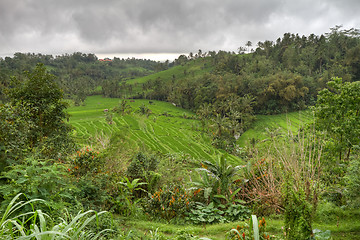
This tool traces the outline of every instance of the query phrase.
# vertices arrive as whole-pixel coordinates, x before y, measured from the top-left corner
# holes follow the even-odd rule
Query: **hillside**
[[[200,121],[195,118],[195,114],[190,111],[176,107],[169,103],[157,101],[142,100],[138,99],[128,103],[133,111],[129,114],[123,115],[116,113],[112,114],[112,124],[109,124],[106,119],[105,109],[111,110],[118,105],[121,99],[108,98],[104,98],[100,96],[93,96],[87,98],[85,102],[86,106],[72,107],[67,110],[71,114],[70,124],[75,127],[75,135],[81,144],[96,144],[96,141],[109,142],[112,138],[112,141],[123,141],[128,147],[130,152],[134,152],[144,146],[152,151],[164,154],[186,154],[195,159],[214,159],[220,154],[225,152],[215,148],[211,144],[211,140],[207,134],[201,131],[201,126]],[[237,142],[240,147],[246,147],[252,138],[259,141],[269,138],[271,134],[286,134],[289,130],[295,134],[300,127],[312,120],[312,115],[310,111],[302,111],[285,114],[273,115],[257,115],[256,119],[251,128],[241,135]],[[141,105],[147,106],[153,113],[148,116],[142,115],[138,112]],[[236,156],[229,155],[229,160],[234,163],[238,163],[242,160]]]
[[[241,135],[237,142],[240,146],[244,146],[248,143],[250,139],[254,139],[257,141],[261,141],[270,138],[273,134],[280,135],[286,135],[290,130],[293,134],[297,134],[298,130],[306,124],[313,120],[313,116],[311,110],[301,111],[289,113],[274,115],[257,115],[255,121],[249,129]]]
[[[211,72],[215,69],[209,58],[202,58],[198,59],[194,59],[175,66],[162,71],[151,74],[141,77],[136,77],[125,81],[127,87],[120,90],[124,97],[131,98],[146,97],[148,92],[150,92],[155,86],[161,82],[176,83],[174,82],[182,81],[188,78],[195,78]]]
[[[176,107],[169,103],[157,101],[154,101],[150,104],[148,100],[136,100],[133,102],[128,102],[132,109],[131,114],[122,115],[114,113],[112,125],[106,121],[106,117],[104,113],[104,109],[110,110],[119,104],[120,99],[108,98],[104,98],[100,96],[94,96],[86,98],[85,106],[68,108],[68,111],[71,116],[70,120],[70,124],[75,127],[75,135],[82,144],[95,144],[96,140],[105,141],[113,140],[112,144],[118,141],[124,141],[128,146],[130,151],[136,150],[145,147],[155,152],[159,152],[165,154],[188,154],[193,158],[198,160],[205,159],[209,160],[217,157],[224,152],[219,150],[212,146],[208,137],[204,133],[200,131],[200,124],[192,112]],[[149,108],[152,112],[148,117],[136,112],[142,104]],[[239,164],[242,160],[236,156],[229,155],[228,160],[233,163]]]

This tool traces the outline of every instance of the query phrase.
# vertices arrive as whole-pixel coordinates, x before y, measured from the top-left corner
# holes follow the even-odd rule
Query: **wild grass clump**
[[[41,210],[35,210],[32,203],[39,202],[44,202],[44,200],[38,199],[34,199],[26,201],[19,201],[19,198],[24,194],[20,193],[13,198],[2,215],[0,222],[0,239],[13,239],[18,240],[33,239],[42,240],[71,239],[82,240],[80,239],[91,240],[100,239],[110,231],[110,229],[106,229],[96,232],[92,231],[86,227],[93,221],[99,222],[99,216],[105,213],[105,211],[97,213],[97,212],[91,210],[84,212],[80,212],[76,215],[66,214],[64,218],[60,218],[57,222]],[[22,211],[28,204],[32,209],[32,211]]]

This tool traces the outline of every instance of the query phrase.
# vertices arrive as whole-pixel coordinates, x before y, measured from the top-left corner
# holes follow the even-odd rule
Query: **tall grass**
[[[0,239],[9,239],[24,240],[28,239],[45,240],[67,239],[86,240],[91,240],[100,239],[108,232],[112,230],[107,229],[97,232],[93,232],[86,228],[91,222],[95,220],[98,222],[98,217],[106,212],[104,211],[98,213],[92,210],[84,212],[80,212],[74,217],[69,214],[64,218],[60,218],[59,223],[54,223],[54,220],[47,214],[39,210],[34,210],[33,203],[36,202],[45,202],[44,200],[38,199],[34,199],[27,201],[19,201],[22,194],[22,192],[14,197],[5,210],[0,221]],[[27,205],[31,206],[32,211],[23,213],[21,210]]]

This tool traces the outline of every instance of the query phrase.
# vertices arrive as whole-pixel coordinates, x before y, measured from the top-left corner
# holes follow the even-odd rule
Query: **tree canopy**
[[[49,158],[55,158],[59,154],[64,153],[74,143],[69,136],[70,126],[64,121],[69,117],[65,111],[67,105],[63,100],[63,92],[55,82],[55,76],[48,73],[43,64],[38,64],[33,71],[24,73],[25,79],[13,78],[12,85],[7,91],[9,102],[0,107],[0,118],[6,123],[1,127],[0,134],[0,145],[3,152],[2,157],[2,161],[8,161],[8,157],[16,160],[16,151],[33,153],[36,152]]]
[[[320,90],[315,110],[316,124],[317,129],[325,132],[330,139],[335,143],[335,151],[338,152],[339,160],[348,159],[352,148],[356,145],[360,144],[360,86],[360,82],[344,82],[339,78],[335,78],[328,83],[329,89]]]

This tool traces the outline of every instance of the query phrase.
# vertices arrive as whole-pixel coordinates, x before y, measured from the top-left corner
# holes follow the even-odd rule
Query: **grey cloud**
[[[100,1],[96,0],[17,0],[0,0],[0,55],[9,52],[23,51],[28,52],[39,51],[45,53],[72,51],[88,51],[98,53],[137,53],[176,52],[180,53],[201,50],[235,50],[249,40],[254,42],[268,40],[274,40],[285,32],[308,34],[313,32],[320,34],[325,32],[336,24],[342,24],[346,27],[358,27],[360,23],[357,11],[360,7],[360,1],[354,0],[322,0],[287,1],[283,0],[255,0],[251,1],[231,0],[117,0]]]

